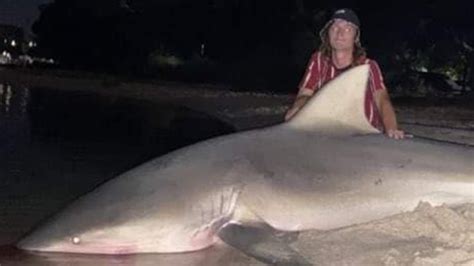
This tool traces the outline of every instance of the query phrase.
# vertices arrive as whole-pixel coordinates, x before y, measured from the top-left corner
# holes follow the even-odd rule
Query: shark
[[[287,244],[287,235],[311,229],[328,230],[379,219],[413,209],[423,200],[435,206],[443,204],[454,205],[474,201],[474,151],[472,147],[414,137],[402,141],[390,139],[369,124],[364,112],[364,100],[369,74],[368,65],[361,65],[346,71],[326,85],[289,121],[213,138],[179,149],[147,162],[104,183],[74,201],[65,208],[39,225],[17,242],[16,247],[29,251],[106,254],[161,253],[196,252],[222,242],[226,243],[262,261],[271,263],[310,264]]]

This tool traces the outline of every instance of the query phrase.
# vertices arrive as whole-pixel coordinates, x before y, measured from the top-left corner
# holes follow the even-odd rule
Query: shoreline
[[[202,112],[234,126],[238,130],[243,130],[265,126],[283,121],[283,115],[287,107],[292,101],[295,96],[287,94],[276,94],[260,92],[235,91],[226,85],[197,84],[151,80],[129,80],[111,76],[85,74],[86,78],[80,78],[82,72],[66,71],[60,71],[61,75],[57,75],[58,71],[46,70],[42,73],[38,73],[37,69],[16,69],[2,67],[0,71],[0,82],[16,86],[25,86],[31,89],[46,88],[68,91],[97,93],[102,96],[115,97],[122,97],[181,106],[197,111]],[[240,111],[244,108],[249,114],[235,115],[236,111]],[[252,115],[253,119],[248,118]],[[252,109],[256,111],[251,113]],[[277,110],[272,112],[269,110]]]

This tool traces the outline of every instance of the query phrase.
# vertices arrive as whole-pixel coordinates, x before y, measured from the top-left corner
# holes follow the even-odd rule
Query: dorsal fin
[[[367,119],[365,115],[364,108],[365,95],[369,76],[369,64],[364,64],[353,68],[344,72],[321,88],[288,123],[288,126],[301,130],[306,130],[334,135],[347,135],[356,134],[379,133],[380,131],[372,126]]]

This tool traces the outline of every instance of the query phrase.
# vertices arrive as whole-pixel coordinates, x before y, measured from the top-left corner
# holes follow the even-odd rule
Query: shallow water
[[[234,264],[248,264],[250,259],[225,246],[216,247],[202,252],[173,255],[162,255],[150,254],[127,256],[108,256],[65,254],[27,253],[12,248],[13,244],[24,234],[42,220],[53,214],[73,199],[120,173],[152,158],[183,146],[218,135],[234,132],[232,127],[205,114],[177,106],[158,105],[150,102],[120,98],[112,98],[81,92],[69,92],[40,88],[16,88],[0,83],[0,261],[0,265],[153,265],[161,264],[184,265],[222,265],[222,257],[235,257]]]

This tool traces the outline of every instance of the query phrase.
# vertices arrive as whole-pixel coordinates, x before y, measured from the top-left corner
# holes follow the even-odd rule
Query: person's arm
[[[292,106],[288,110],[285,115],[285,121],[287,121],[293,117],[306,103],[309,99],[314,93],[314,89],[316,85],[319,80],[319,71],[318,66],[321,61],[321,56],[319,52],[315,52],[312,56],[307,65],[305,73],[299,85],[298,93],[294,102]]]
[[[405,136],[404,132],[398,128],[398,126],[395,112],[392,104],[390,98],[386,89],[384,89],[375,91],[375,97],[377,106],[380,113],[383,125],[384,125],[385,133],[388,137],[396,139],[403,139]]]
[[[373,92],[373,96],[379,113],[382,121],[385,133],[388,137],[396,139],[402,139],[406,136],[403,131],[399,130],[394,109],[391,102],[387,89],[384,83],[382,73],[379,66],[376,61],[370,59],[369,63],[370,67],[370,76],[369,87]]]

